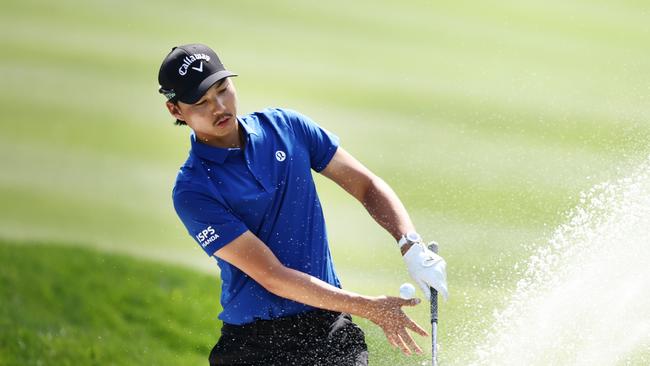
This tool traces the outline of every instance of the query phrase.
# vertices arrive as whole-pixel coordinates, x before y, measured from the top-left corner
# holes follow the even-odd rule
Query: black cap
[[[185,103],[192,104],[198,101],[211,86],[218,81],[224,78],[237,75],[225,69],[215,52],[207,46],[200,44],[188,44],[174,47],[162,62],[158,76],[160,87],[159,92],[167,97],[168,100],[178,100]]]

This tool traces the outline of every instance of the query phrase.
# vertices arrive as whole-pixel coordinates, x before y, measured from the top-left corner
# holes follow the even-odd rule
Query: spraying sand
[[[570,214],[568,223],[557,228],[547,245],[542,246],[529,260],[527,269],[507,306],[495,315],[494,325],[483,344],[478,346],[472,365],[518,365],[650,365],[650,158],[625,178],[597,185],[582,196],[580,205]]]

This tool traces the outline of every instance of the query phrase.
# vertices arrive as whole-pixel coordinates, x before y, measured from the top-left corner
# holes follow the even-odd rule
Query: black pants
[[[209,360],[211,366],[222,365],[278,366],[366,366],[368,362],[368,353],[363,331],[352,321],[350,315],[320,310],[316,310],[295,316],[270,320],[262,320],[241,326],[224,324],[221,337],[210,353]]]

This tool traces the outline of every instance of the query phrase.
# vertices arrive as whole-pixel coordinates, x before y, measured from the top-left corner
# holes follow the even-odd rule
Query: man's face
[[[171,113],[178,119],[185,121],[188,126],[194,130],[197,136],[203,139],[220,138],[228,136],[237,131],[236,115],[237,111],[237,100],[236,91],[233,83],[229,78],[225,78],[212,85],[200,99],[195,104],[187,104],[179,101],[177,105],[172,104],[173,108],[167,103]]]

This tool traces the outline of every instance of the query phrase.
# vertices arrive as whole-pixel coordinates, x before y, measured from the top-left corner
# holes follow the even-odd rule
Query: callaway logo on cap
[[[207,90],[215,83],[224,78],[237,75],[225,69],[225,68],[214,51],[207,46],[200,44],[189,44],[172,48],[171,52],[166,56],[161,65],[158,78],[160,86],[159,92],[164,95],[169,100],[175,99],[185,103],[192,104],[198,101]]]

